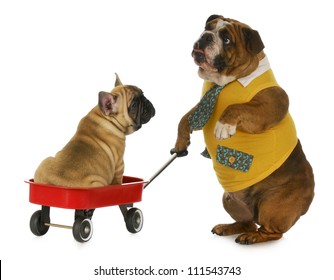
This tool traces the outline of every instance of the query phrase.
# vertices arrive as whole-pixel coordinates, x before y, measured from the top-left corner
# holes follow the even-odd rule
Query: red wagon
[[[30,220],[30,228],[33,234],[37,236],[41,236],[47,233],[50,226],[72,229],[73,237],[79,242],[88,242],[92,236],[93,229],[91,220],[95,209],[102,207],[118,205],[123,215],[127,230],[132,233],[137,233],[142,229],[143,223],[143,215],[140,209],[133,207],[133,203],[141,202],[143,189],[147,187],[175,158],[186,155],[186,153],[174,154],[156,174],[148,181],[135,177],[123,176],[123,184],[98,187],[94,188],[75,188],[35,183],[33,179],[26,181],[29,185],[29,202],[36,204],[41,205],[41,209],[33,213]],[[50,207],[55,207],[75,210],[75,217],[73,226],[68,226],[51,223],[50,216]]]
[[[124,217],[126,226],[129,232],[136,233],[140,231],[143,225],[143,215],[141,210],[133,207],[133,203],[142,201],[142,192],[146,182],[140,178],[124,176],[122,185],[114,185],[92,188],[74,188],[34,183],[33,179],[26,182],[30,184],[29,195],[29,201],[35,204],[42,205],[42,209],[37,211],[31,216],[30,223],[30,229],[35,235],[40,236],[46,234],[50,226],[52,226],[72,229],[73,237],[79,242],[86,242],[92,237],[93,229],[91,220],[95,209],[102,207],[118,205]],[[75,218],[73,227],[50,223],[50,207],[55,207],[75,210]]]

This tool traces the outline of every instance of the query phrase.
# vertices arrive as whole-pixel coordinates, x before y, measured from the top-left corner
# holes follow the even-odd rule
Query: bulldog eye
[[[138,104],[137,100],[134,100],[128,109],[128,112],[131,114],[136,114],[138,109]]]
[[[219,32],[219,36],[221,39],[224,45],[228,45],[232,43],[231,38],[230,40],[229,32],[224,28],[225,29],[221,29]]]
[[[129,109],[131,111],[135,111],[137,109],[138,105],[138,103],[136,102],[132,102],[132,103]]]
[[[222,39],[224,44],[227,45],[231,43],[231,41],[228,37],[224,36]]]

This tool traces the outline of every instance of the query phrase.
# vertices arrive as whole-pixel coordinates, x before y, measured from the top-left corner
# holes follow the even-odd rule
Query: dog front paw
[[[236,125],[232,125],[227,123],[222,123],[219,121],[217,121],[214,131],[215,137],[216,139],[221,140],[227,139],[233,136],[236,132]]]
[[[171,155],[176,154],[178,158],[179,157],[183,157],[188,155],[188,151],[186,150],[178,151],[174,148],[170,150],[170,153]]]
[[[190,144],[190,137],[186,138],[184,138],[178,137],[178,138],[174,147],[174,148],[171,149],[170,152],[172,154],[176,153],[178,156],[179,157],[187,155],[188,153],[187,149]]]

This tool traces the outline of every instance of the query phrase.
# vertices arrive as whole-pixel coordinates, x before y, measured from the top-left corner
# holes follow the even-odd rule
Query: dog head
[[[212,81],[222,86],[236,79],[247,76],[257,68],[259,62],[259,58],[263,53],[264,46],[258,32],[252,29],[247,25],[238,21],[217,15],[212,15],[207,19],[204,32],[201,34],[199,39],[195,42],[192,53],[195,62],[199,67],[198,73],[201,78]]]
[[[145,97],[141,89],[135,86],[127,85],[122,84],[117,74],[116,76],[115,88],[110,93],[102,91],[99,94],[99,107],[104,116],[115,123],[117,126],[121,126],[125,130],[125,134],[130,134],[140,129],[142,125],[148,122],[155,114],[155,109],[151,102]]]

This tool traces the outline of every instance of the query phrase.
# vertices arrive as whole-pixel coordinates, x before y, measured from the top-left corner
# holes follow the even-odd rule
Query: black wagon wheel
[[[143,225],[143,215],[141,210],[137,208],[131,208],[126,212],[125,219],[126,226],[128,231],[132,233],[137,233],[142,229]]]
[[[50,223],[50,218],[47,218],[43,223],[42,220],[42,210],[38,210],[32,214],[30,221],[30,229],[33,234],[37,236],[41,236],[47,233],[49,229],[49,226],[45,225]]]
[[[86,217],[80,217],[76,219],[73,225],[72,232],[74,237],[76,241],[81,242],[81,243],[89,241],[91,239],[93,232],[93,227],[91,219]]]

